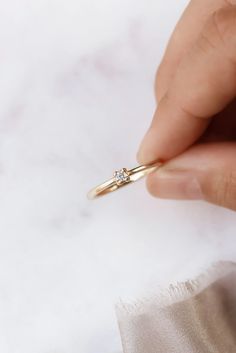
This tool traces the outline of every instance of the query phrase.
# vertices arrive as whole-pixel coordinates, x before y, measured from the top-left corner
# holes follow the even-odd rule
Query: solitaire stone
[[[121,185],[129,181],[129,176],[128,172],[126,168],[124,168],[122,169],[117,171],[116,170],[114,174],[115,180],[117,184],[117,185]]]

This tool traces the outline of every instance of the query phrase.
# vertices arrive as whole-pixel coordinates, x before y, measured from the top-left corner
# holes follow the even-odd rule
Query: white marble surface
[[[205,204],[155,200],[148,195],[142,182],[95,202],[86,201],[87,189],[108,178],[115,168],[134,166],[136,150],[141,138],[151,119],[154,103],[152,88],[154,74],[168,37],[185,4],[185,0],[174,1],[94,0],[12,0],[0,2],[0,241],[0,353],[115,353],[122,352],[113,304],[121,298],[135,299],[155,290],[156,286],[192,276],[212,262],[221,259],[236,259],[235,239],[236,218],[234,213]]]

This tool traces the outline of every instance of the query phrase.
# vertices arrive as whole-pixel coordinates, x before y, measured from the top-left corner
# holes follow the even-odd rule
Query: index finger
[[[195,142],[202,134],[208,125],[212,116],[221,111],[228,103],[234,99],[236,91],[236,48],[235,44],[236,32],[236,5],[219,10],[213,14],[193,47],[182,61],[170,86],[167,92],[160,102],[154,116],[153,122],[142,143],[138,155],[138,159],[140,163],[148,163],[160,159],[168,160],[182,152]]]
[[[155,84],[155,93],[158,102],[164,96],[173,78],[179,64],[181,60],[197,39],[208,19],[211,14],[220,8],[226,5],[230,6],[230,4],[236,4],[236,0],[191,0],[176,26],[170,39],[163,58],[157,72]]]

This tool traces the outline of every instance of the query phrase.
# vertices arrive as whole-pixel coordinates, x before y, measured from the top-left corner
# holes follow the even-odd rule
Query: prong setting
[[[128,170],[125,168],[121,168],[123,169],[117,170],[115,171],[114,174],[115,181],[118,186],[120,186],[124,184],[129,182],[130,180],[130,178]]]

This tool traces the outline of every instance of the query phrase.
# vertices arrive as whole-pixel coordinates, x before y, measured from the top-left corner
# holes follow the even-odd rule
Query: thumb
[[[149,175],[147,179],[147,185],[148,189],[153,196],[170,199],[203,200],[228,208],[232,209],[236,211],[236,143],[207,143],[209,144],[196,145],[177,157],[168,162],[156,172]]]
[[[181,153],[194,143],[203,134],[209,123],[211,118],[222,110],[235,98],[236,90],[236,18],[236,6],[229,6],[216,11],[210,18],[193,47],[188,52],[181,62],[170,85],[166,94],[160,101],[156,111],[150,128],[144,138],[139,150],[138,157],[139,162],[145,164],[158,159],[168,160]]]

